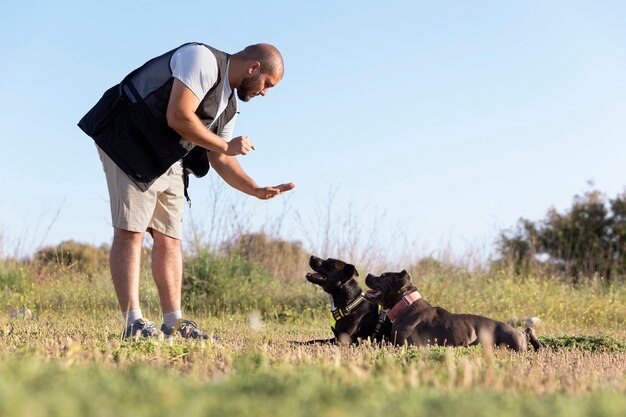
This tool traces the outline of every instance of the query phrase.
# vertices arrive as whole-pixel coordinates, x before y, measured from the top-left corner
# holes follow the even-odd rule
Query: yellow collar
[[[341,319],[350,315],[352,310],[358,306],[361,302],[365,301],[364,292],[362,292],[357,299],[344,308],[336,309],[331,311],[331,328],[334,329],[337,321]]]

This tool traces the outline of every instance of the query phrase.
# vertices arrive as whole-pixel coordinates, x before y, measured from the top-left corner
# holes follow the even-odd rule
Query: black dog
[[[329,258],[325,260],[311,255],[309,265],[316,273],[308,273],[305,278],[310,282],[321,287],[326,292],[331,304],[331,328],[335,336],[334,338],[307,341],[306,344],[319,343],[330,343],[347,342],[356,343],[360,340],[370,339],[379,343],[385,340],[389,340],[391,329],[391,323],[386,317],[386,313],[375,303],[365,300],[364,293],[354,277],[359,276],[356,268],[352,265],[336,259]]]
[[[365,298],[381,305],[383,309],[388,309],[388,318],[393,322],[391,341],[398,346],[406,344],[421,346],[435,345],[458,346],[471,346],[480,343],[510,348],[516,351],[526,350],[529,342],[536,351],[542,347],[531,328],[527,328],[524,332],[519,332],[509,325],[480,315],[462,314],[453,314],[440,307],[432,307],[417,291],[407,271],[397,273],[387,272],[378,277],[370,274],[366,277],[365,284],[373,290],[366,293]]]

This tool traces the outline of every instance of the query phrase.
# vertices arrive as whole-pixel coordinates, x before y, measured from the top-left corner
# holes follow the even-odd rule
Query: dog
[[[542,348],[532,329],[528,328],[523,332],[518,332],[510,325],[484,316],[468,314],[453,314],[440,307],[433,307],[419,294],[408,272],[404,270],[400,272],[386,272],[379,276],[368,274],[364,282],[372,290],[365,292],[365,298],[388,310],[387,316],[392,322],[391,342],[396,345],[404,345],[429,346],[433,345],[456,346],[472,346],[479,343],[493,345],[518,351],[526,351],[529,342],[536,351]]]
[[[331,258],[324,260],[315,256],[310,256],[309,265],[315,272],[306,274],[306,278],[310,283],[320,286],[326,293],[331,305],[331,328],[334,334],[335,338],[312,340],[304,344],[329,343],[334,344],[348,342],[355,344],[362,340],[370,339],[379,343],[389,339],[391,332],[391,323],[379,306],[365,299],[363,290],[355,279],[358,275],[355,266],[340,260]]]

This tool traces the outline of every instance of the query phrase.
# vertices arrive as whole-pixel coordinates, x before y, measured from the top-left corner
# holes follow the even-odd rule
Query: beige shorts
[[[141,191],[131,179],[98,147],[98,151],[103,165],[109,191],[112,223],[115,228],[137,232],[144,232],[152,229],[179,240],[182,238],[182,223],[185,199],[184,194],[183,169],[181,163],[177,162],[162,175],[154,181],[146,191]]]

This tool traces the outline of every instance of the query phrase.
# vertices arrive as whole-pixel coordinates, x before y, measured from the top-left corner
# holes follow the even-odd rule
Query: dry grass
[[[248,314],[197,312],[193,316],[202,328],[219,336],[219,343],[172,340],[120,340],[121,320],[114,306],[110,288],[100,281],[80,285],[73,277],[73,285],[62,279],[56,282],[36,283],[22,294],[14,293],[12,297],[33,306],[32,313],[10,318],[5,312],[0,321],[0,413],[3,417],[24,416],[94,416],[225,415],[282,417],[357,414],[374,417],[390,412],[397,416],[413,416],[417,408],[427,415],[450,416],[532,415],[537,416],[623,415],[626,410],[626,350],[623,343],[616,348],[595,353],[584,347],[517,354],[506,351],[484,351],[479,348],[434,348],[380,347],[364,344],[357,346],[296,346],[289,342],[330,336],[327,309],[310,309],[307,314],[267,312],[261,315],[248,308]],[[159,317],[152,286],[143,284],[148,317]],[[591,333],[591,328],[581,324],[576,333]],[[549,321],[539,334],[550,334],[551,325]]]
[[[383,380],[393,389],[408,387],[430,387],[445,391],[452,390],[482,389],[523,393],[580,395],[607,389],[626,392],[626,352],[591,352],[578,349],[519,353],[504,351],[484,351],[479,348],[444,348],[378,347],[365,343],[358,346],[295,346],[288,342],[327,334],[326,323],[319,321],[309,323],[310,332],[304,331],[299,323],[265,322],[258,331],[249,325],[248,318],[232,315],[200,319],[201,326],[220,336],[218,343],[190,342],[175,340],[154,340],[122,341],[118,336],[120,328],[115,317],[58,317],[54,315],[44,315],[35,319],[19,320],[3,320],[0,325],[0,352],[5,361],[19,359],[44,363],[51,362],[66,367],[94,364],[107,369],[123,369],[140,364],[171,370],[180,375],[191,375],[199,381],[213,381],[234,376],[240,373],[253,373],[268,369],[295,369],[310,368],[330,375],[339,382],[367,384]]]

